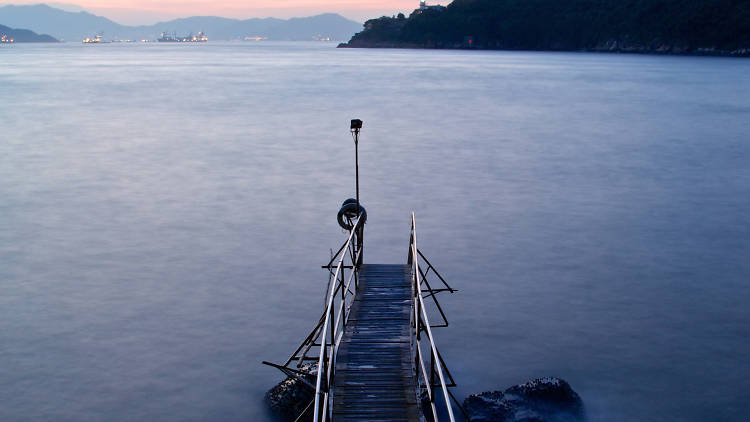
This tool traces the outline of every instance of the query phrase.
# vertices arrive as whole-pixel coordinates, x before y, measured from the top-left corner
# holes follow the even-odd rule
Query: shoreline
[[[708,48],[700,48],[692,50],[676,48],[669,46],[656,48],[644,47],[621,47],[617,46],[597,48],[571,49],[526,49],[479,47],[469,47],[453,45],[447,46],[428,46],[420,44],[382,42],[384,43],[369,43],[357,45],[351,45],[347,43],[340,43],[336,48],[363,49],[402,49],[425,50],[453,50],[476,51],[500,51],[523,52],[552,52],[585,53],[626,54],[633,54],[666,56],[719,57],[750,58],[750,48],[745,48],[733,50],[724,50]]]

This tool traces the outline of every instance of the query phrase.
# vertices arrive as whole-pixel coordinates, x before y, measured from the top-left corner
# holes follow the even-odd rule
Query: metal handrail
[[[336,361],[340,345],[343,338],[359,285],[359,270],[362,259],[362,241],[364,220],[357,218],[349,222],[353,225],[345,242],[323,267],[329,271],[329,284],[326,289],[325,308],[315,327],[283,365],[263,362],[280,370],[286,375],[294,378],[314,391],[314,395],[298,419],[313,411],[313,422],[328,422],[332,419]],[[436,294],[446,291],[456,292],[443,278],[417,247],[415,215],[412,211],[412,216],[408,262],[412,274],[412,311],[410,320],[414,375],[420,391],[418,397],[423,413],[427,413],[427,398],[432,415],[431,421],[438,422],[438,410],[436,406],[436,389],[441,388],[450,422],[455,422],[451,399],[467,420],[467,415],[458,401],[449,389],[456,384],[435,343],[432,328],[448,326],[445,315],[436,298]],[[431,326],[424,301],[433,300],[444,323]],[[431,271],[445,287],[433,288],[426,277]],[[304,361],[317,363],[314,385],[310,375],[310,368],[303,365]],[[346,277],[345,269],[352,269]],[[298,369],[291,368],[295,362]]]
[[[443,394],[450,422],[455,422],[450,395],[443,371],[444,364],[439,354],[436,346],[427,314],[425,309],[421,285],[424,280],[419,268],[419,258],[421,254],[417,247],[417,237],[415,215],[412,211],[410,240],[408,262],[413,268],[413,287],[414,311],[412,327],[415,331],[416,354],[415,361],[419,366],[432,411],[434,421],[438,422],[437,410],[435,406],[435,397],[433,389],[434,373],[436,370]],[[428,375],[420,341],[422,332],[426,333],[430,348],[430,374]]]
[[[349,315],[352,302],[358,288],[358,272],[362,248],[357,246],[355,242],[356,233],[361,230],[360,217],[357,217],[350,232],[347,240],[339,251],[340,257],[334,271],[330,265],[336,257],[334,256],[329,264],[329,270],[332,276],[329,290],[326,297],[325,317],[318,335],[320,351],[318,361],[318,368],[315,386],[313,422],[326,422],[330,420],[331,412],[332,389],[335,372],[335,364],[339,346]],[[352,268],[347,281],[345,283],[344,270],[348,267]],[[351,259],[351,266],[343,265],[347,256]],[[337,299],[340,299],[338,306],[334,306]],[[354,280],[354,289],[350,288]]]

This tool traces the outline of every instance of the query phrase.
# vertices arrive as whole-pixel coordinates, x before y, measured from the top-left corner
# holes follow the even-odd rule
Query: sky
[[[244,0],[75,0],[69,3],[51,2],[46,3],[70,11],[85,10],[96,15],[103,16],[119,23],[130,25],[151,24],[180,17],[197,16],[217,16],[242,19],[261,17],[275,17],[280,18],[301,17],[324,13],[338,13],[346,17],[360,22],[385,15],[389,16],[402,12],[407,15],[419,5],[419,0]],[[18,0],[8,1],[0,0],[0,6],[10,4],[36,4],[44,2],[39,0]],[[428,4],[446,4],[450,1],[428,1]]]

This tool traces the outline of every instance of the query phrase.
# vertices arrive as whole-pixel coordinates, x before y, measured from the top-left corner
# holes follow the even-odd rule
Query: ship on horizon
[[[92,44],[111,43],[108,41],[103,41],[103,35],[98,33],[95,37],[91,38],[87,37],[82,40],[82,43],[87,44]]]
[[[193,35],[192,33],[185,37],[177,37],[175,31],[170,34],[166,32],[162,32],[160,38],[157,39],[158,42],[205,42],[209,40],[203,31],[199,31],[197,35]]]

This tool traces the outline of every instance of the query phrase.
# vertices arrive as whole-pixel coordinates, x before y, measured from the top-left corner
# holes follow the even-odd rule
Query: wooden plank
[[[383,265],[367,264],[360,267],[359,287],[337,356],[334,389],[333,421],[415,422],[420,420],[420,410],[417,402],[416,379],[412,361],[410,320],[412,311],[411,271],[408,265]]]

